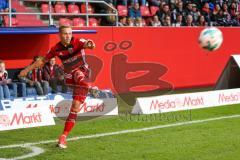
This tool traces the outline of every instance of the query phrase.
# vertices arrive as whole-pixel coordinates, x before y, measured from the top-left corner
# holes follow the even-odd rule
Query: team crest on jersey
[[[69,53],[72,54],[73,52],[73,48],[68,48]]]

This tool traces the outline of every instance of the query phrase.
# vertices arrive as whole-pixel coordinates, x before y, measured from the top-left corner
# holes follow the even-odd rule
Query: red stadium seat
[[[117,8],[119,16],[123,16],[123,17],[127,16],[128,11],[127,6],[122,5],[118,5]]]
[[[55,12],[58,13],[67,13],[66,6],[63,4],[56,4],[55,7]]]
[[[82,5],[81,3],[81,11],[82,13],[86,13],[86,6],[84,2]],[[88,5],[88,13],[92,14],[93,13],[94,13],[93,7],[89,4]]]
[[[60,17],[59,22],[60,27],[61,25],[68,26],[72,26],[72,21],[69,19],[65,18],[61,18]]]
[[[73,4],[69,4],[68,7],[68,12],[71,13],[80,13],[80,10],[78,6]]]
[[[98,26],[98,22],[97,19],[93,18],[89,18],[89,26],[94,27]]]
[[[151,15],[154,16],[159,9],[159,7],[155,6],[150,6]]]
[[[152,16],[151,15],[151,14],[148,7],[146,6],[140,6],[141,15],[144,17]]]
[[[81,18],[73,18],[73,26],[76,27],[81,27],[85,26],[85,20]]]
[[[5,26],[9,26],[10,23],[9,18],[8,16],[4,16],[4,20]],[[12,17],[12,26],[17,26],[18,24],[18,20],[16,18]]]
[[[41,4],[41,12],[44,13],[49,13],[49,5],[47,4]],[[51,7],[52,12],[54,12],[54,10],[52,6]]]

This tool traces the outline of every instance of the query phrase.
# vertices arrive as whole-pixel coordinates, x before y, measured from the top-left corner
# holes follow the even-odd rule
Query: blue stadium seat
[[[17,83],[18,87],[18,96],[21,97],[33,96],[37,96],[37,92],[35,88],[33,87],[27,86],[27,84],[23,82],[19,82]],[[48,93],[51,93],[52,90],[49,86],[48,89]]]
[[[26,83],[21,82],[17,82],[17,89],[18,97],[26,97]]]
[[[14,83],[8,84],[8,85],[10,93],[10,98],[16,98],[17,96],[17,84],[13,82]]]

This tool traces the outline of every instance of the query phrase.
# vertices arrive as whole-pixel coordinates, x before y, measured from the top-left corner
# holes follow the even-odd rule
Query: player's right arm
[[[45,57],[41,57],[33,63],[24,69],[20,72],[19,77],[26,77],[29,72],[36,68],[42,68],[51,58],[55,57],[55,50],[56,49],[52,48]]]
[[[36,68],[42,68],[46,63],[47,62],[45,57],[42,57],[40,58],[30,65],[22,70],[19,75],[19,77],[26,77],[29,72]]]

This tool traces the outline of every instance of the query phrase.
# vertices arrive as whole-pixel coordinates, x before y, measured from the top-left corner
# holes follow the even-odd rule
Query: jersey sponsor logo
[[[81,57],[78,56],[74,56],[72,57],[62,61],[63,64],[68,64],[75,61],[79,58]]]

